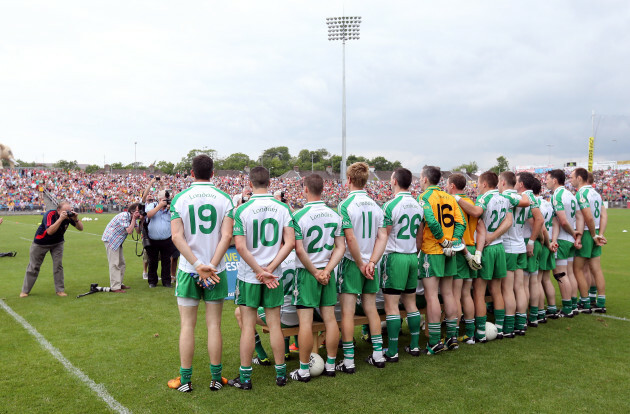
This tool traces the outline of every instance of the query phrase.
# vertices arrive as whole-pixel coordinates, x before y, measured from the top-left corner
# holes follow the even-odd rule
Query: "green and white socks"
[[[354,346],[353,341],[345,342],[345,340],[342,344],[344,359],[343,361],[346,368],[354,368]]]
[[[420,329],[421,323],[421,316],[419,311],[415,311],[417,312],[412,312],[407,314],[407,323],[409,327],[410,335],[410,349],[415,349],[419,348]]]
[[[398,347],[399,333],[402,321],[399,315],[386,315],[386,321],[388,336],[388,349],[386,353],[387,357],[394,357],[398,352]]]
[[[378,335],[372,335],[372,340],[373,352],[372,356],[375,361],[384,361],[382,347],[383,349],[383,342],[382,335],[380,334]]]

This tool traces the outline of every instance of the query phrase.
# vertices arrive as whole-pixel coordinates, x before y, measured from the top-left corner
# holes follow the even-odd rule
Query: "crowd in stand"
[[[18,211],[23,210],[44,210],[44,189],[56,200],[66,199],[79,211],[93,211],[99,205],[111,207],[126,206],[140,200],[143,191],[151,180],[150,174],[145,172],[140,173],[112,174],[100,173],[88,174],[82,171],[72,171],[68,172],[42,169],[22,169],[0,170],[0,210]],[[626,201],[630,198],[630,170],[595,171],[595,187],[605,201]],[[300,180],[275,178],[271,180],[270,192],[282,191],[288,204],[295,208],[300,208],[305,201]],[[213,181],[217,187],[231,195],[240,194],[248,179],[244,173],[230,176],[216,176]],[[339,180],[326,180],[322,197],[328,205],[335,206],[347,196],[348,190]],[[392,198],[389,181],[370,181],[366,187],[368,195],[381,205]],[[191,181],[190,176],[178,175],[160,175],[160,188],[171,190],[173,195],[188,187]],[[421,192],[418,180],[414,180],[410,189],[414,198]],[[471,197],[476,198],[476,181],[470,181],[467,191]],[[544,174],[536,174],[537,178],[544,180]]]

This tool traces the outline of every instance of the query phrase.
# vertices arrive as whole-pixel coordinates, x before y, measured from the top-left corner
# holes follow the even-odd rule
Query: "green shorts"
[[[265,307],[258,307],[257,309],[257,313],[260,318],[263,322],[263,323],[267,324],[266,321]],[[298,325],[287,325],[283,323],[281,323],[281,328],[288,328],[293,327]]]
[[[524,272],[530,273],[534,273],[538,272],[539,268],[541,251],[542,251],[542,244],[537,240],[534,241],[534,247],[533,256],[527,256],[527,265]],[[529,240],[530,239],[526,238],[525,240],[526,246]]]
[[[328,285],[321,285],[310,272],[303,268],[296,268],[295,289],[293,299],[293,304],[297,306],[302,306],[312,308],[323,306],[334,306],[337,301],[337,292],[336,279],[334,273],[332,273]]]
[[[223,300],[228,294],[227,272],[225,270],[217,275],[220,277],[220,282],[215,285],[213,289],[209,289],[203,288],[197,284],[195,280],[188,273],[178,269],[177,273],[175,291],[175,296],[177,297],[194,299],[206,301],[212,301]]]
[[[540,258],[539,263],[539,269],[542,271],[553,271],[556,267],[555,258],[555,254],[551,251],[545,246],[541,250]]]
[[[450,256],[450,257],[443,254],[426,254],[422,252],[419,259],[419,264],[420,268],[419,275],[420,278],[433,277],[451,277],[457,275],[457,262],[456,257]]]
[[[374,269],[376,270],[373,281],[365,278],[353,260],[344,257],[339,266],[338,279],[339,293],[349,293],[353,294],[372,293],[377,293],[379,289],[379,282],[378,269]]]
[[[527,266],[527,253],[505,253],[506,261],[506,269],[509,271],[514,271],[518,269],[525,269]]]
[[[506,255],[502,243],[488,246],[484,248],[482,256],[482,269],[478,270],[478,276],[485,280],[498,279],[504,278],[507,274],[506,261]]]
[[[267,308],[271,308],[281,306],[284,302],[284,294],[282,285],[272,289],[267,288],[265,284],[257,284],[245,282],[241,280],[237,280],[235,295],[235,304],[256,308],[260,307]]]
[[[453,279],[469,279],[477,277],[477,270],[471,269],[465,257],[465,252],[461,252],[455,256],[457,264],[457,274]],[[476,246],[467,246],[467,250],[470,254],[474,255],[476,251]]]
[[[558,240],[558,249],[556,253],[556,260],[564,260],[569,258],[573,258],[575,255],[575,249],[574,244],[568,241],[564,240]]]
[[[408,254],[402,253],[390,253],[383,256],[380,267],[381,281],[382,288],[387,289],[391,289],[397,291],[415,291],[418,281],[418,259],[415,253]]]
[[[600,257],[602,252],[601,246],[596,245],[589,231],[586,228],[581,240],[582,244],[582,248],[575,251],[575,256],[585,258],[591,258]],[[599,233],[597,230],[597,234]]]

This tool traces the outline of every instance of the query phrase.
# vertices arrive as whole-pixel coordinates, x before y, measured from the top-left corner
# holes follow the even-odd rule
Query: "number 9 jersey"
[[[385,252],[386,254],[393,253],[399,253],[412,254],[417,252],[416,241],[416,237],[418,229],[423,217],[423,211],[419,204],[413,197],[410,192],[400,191],[393,199],[389,201],[383,206],[384,214],[384,222],[385,226],[392,226]]]
[[[170,209],[171,215],[171,220],[181,219],[184,229],[185,240],[197,258],[205,264],[209,264],[222,237],[221,228],[224,217],[232,218],[233,206],[230,196],[216,187],[210,182],[193,182],[189,188],[179,193],[173,198]],[[192,273],[196,272],[195,268],[182,256],[179,263],[179,269],[187,273]],[[223,258],[218,267],[219,272],[225,271],[225,261]]]

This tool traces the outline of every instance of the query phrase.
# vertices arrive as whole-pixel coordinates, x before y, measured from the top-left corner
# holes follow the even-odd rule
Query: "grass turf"
[[[125,283],[132,288],[125,294],[99,293],[76,300],[76,295],[88,291],[90,283],[109,284],[106,255],[100,236],[111,215],[89,215],[100,220],[84,222],[86,230],[81,233],[71,228],[66,234],[64,261],[67,298],[54,295],[51,259],[46,258],[37,283],[28,298],[18,298],[28,260],[28,250],[41,216],[8,216],[0,227],[0,251],[18,250],[16,258],[0,258],[0,298],[31,324],[68,359],[98,384],[102,384],[115,399],[134,412],[206,412],[210,411],[275,412],[283,411],[306,412],[417,412],[479,412],[630,412],[630,402],[623,390],[630,381],[630,355],[626,351],[630,343],[630,322],[592,315],[549,322],[537,329],[531,328],[525,337],[472,346],[462,345],[458,351],[430,357],[414,358],[400,352],[400,362],[379,370],[361,362],[371,351],[370,345],[358,340],[356,352],[357,374],[316,378],[307,384],[291,382],[284,388],[275,387],[273,367],[254,367],[252,392],[228,388],[212,394],[207,387],[210,380],[202,308],[197,328],[193,380],[195,392],[183,395],[166,387],[167,380],[179,374],[178,344],[179,318],[172,289],[150,289],[141,276],[143,263],[134,254],[135,244],[130,238],[124,243],[127,268]],[[0,412],[110,412],[108,406],[57,361],[6,312],[0,310]],[[630,210],[609,210],[608,243],[604,249],[603,264],[607,282],[607,304],[609,315],[630,319],[630,288],[626,282],[629,239]],[[223,375],[229,378],[237,376],[239,331],[233,315],[234,304],[227,301],[223,313]],[[288,362],[288,370],[295,369],[298,364],[295,354]],[[406,329],[400,344],[401,350],[409,339]],[[270,351],[267,335],[261,335],[266,348]]]

